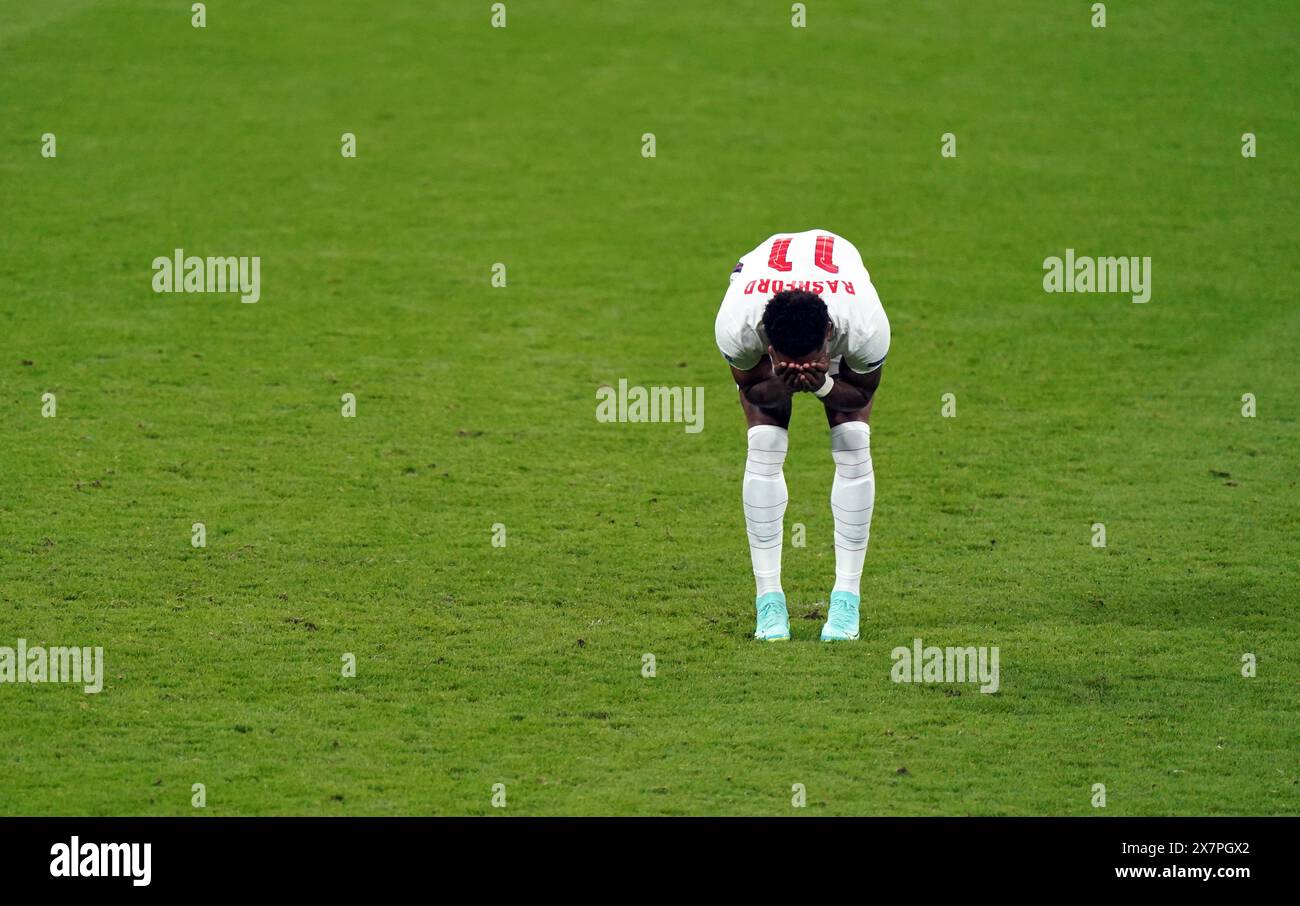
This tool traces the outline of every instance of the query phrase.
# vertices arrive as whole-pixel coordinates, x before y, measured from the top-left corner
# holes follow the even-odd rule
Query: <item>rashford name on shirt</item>
[[[820,295],[827,291],[835,294],[842,285],[845,292],[852,295],[856,295],[852,281],[831,280],[827,281],[789,281],[765,279],[748,281],[743,290],[743,294],[749,295],[756,292],[763,295],[785,291],[803,290]]]

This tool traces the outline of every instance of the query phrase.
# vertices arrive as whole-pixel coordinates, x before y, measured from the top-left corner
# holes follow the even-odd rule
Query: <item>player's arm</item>
[[[866,374],[859,374],[850,369],[846,362],[842,360],[830,392],[821,398],[827,409],[834,411],[851,412],[861,410],[869,405],[880,383],[883,365]]]
[[[776,374],[769,357],[765,356],[752,368],[745,371],[730,365],[735,382],[746,399],[753,405],[760,408],[770,408],[780,405],[788,400],[792,392],[790,384],[784,379]]]

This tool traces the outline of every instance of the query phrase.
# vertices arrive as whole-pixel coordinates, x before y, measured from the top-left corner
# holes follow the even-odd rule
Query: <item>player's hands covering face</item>
[[[813,361],[802,363],[783,361],[776,362],[773,369],[777,375],[786,385],[791,392],[812,392],[821,388],[824,383],[829,364],[824,348]]]

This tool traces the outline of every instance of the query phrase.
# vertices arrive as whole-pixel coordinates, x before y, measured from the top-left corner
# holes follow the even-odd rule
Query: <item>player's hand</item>
[[[824,347],[812,361],[804,363],[800,366],[803,379],[807,382],[805,388],[809,393],[820,389],[825,382],[829,366],[829,359]]]
[[[829,367],[829,359],[827,351],[824,346],[814,359],[804,365],[805,368],[818,371],[825,375]]]
[[[814,361],[809,363],[781,363],[782,369],[778,372],[792,392],[813,392],[821,388],[825,381],[827,368],[827,363]]]
[[[774,362],[773,369],[774,373],[790,393],[798,392],[802,389],[801,384],[802,376],[801,371],[797,365],[783,361]]]
[[[803,366],[802,376],[805,383],[804,389],[808,392],[814,392],[820,389],[826,381],[827,365],[818,365],[814,363],[808,363]]]
[[[805,363],[794,363],[786,361],[777,361],[774,353],[769,346],[769,354],[772,358],[774,373],[792,394],[798,392],[813,392],[823,387],[829,365],[828,359],[824,350],[812,361]]]

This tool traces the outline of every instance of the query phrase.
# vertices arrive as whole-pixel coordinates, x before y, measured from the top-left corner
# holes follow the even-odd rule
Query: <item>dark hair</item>
[[[783,355],[795,358],[806,356],[822,345],[826,337],[826,330],[830,320],[826,305],[819,295],[806,291],[788,290],[776,294],[766,305],[762,320],[763,326],[772,347]]]

